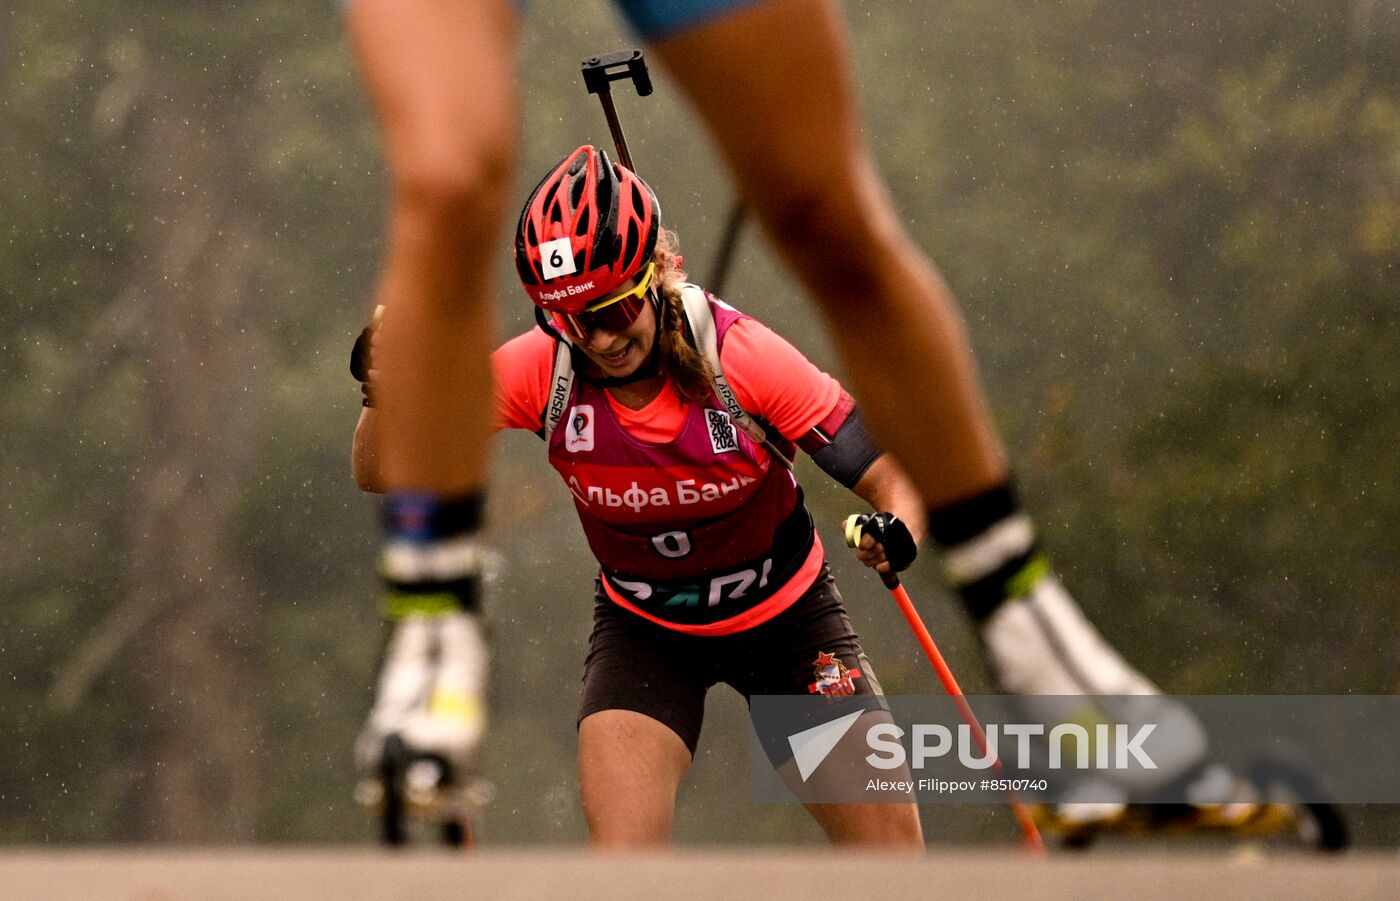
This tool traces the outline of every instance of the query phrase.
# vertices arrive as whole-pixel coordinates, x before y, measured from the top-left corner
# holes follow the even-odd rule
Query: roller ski
[[[1233,772],[1224,766],[1208,763],[1210,741],[1198,716],[1182,704],[1161,694],[1159,688],[1110,646],[1052,574],[1041,573],[1007,594],[979,623],[978,633],[997,683],[1032,723],[1080,722],[1151,723],[1175,737],[1168,756],[1158,758],[1156,771],[1138,773],[1134,784],[1084,784],[1057,803],[1033,805],[1033,817],[1047,838],[1069,848],[1086,848],[1102,837],[1211,836],[1290,841],[1329,852],[1347,846],[1347,831],[1338,810],[1307,767],[1278,755]],[[956,584],[976,577],[1003,560],[1004,551],[969,546],[951,551],[949,564]],[[1136,799],[1170,798],[1181,803],[1135,803]]]
[[[476,616],[461,612],[434,616],[409,616],[396,622],[381,665],[376,701],[356,745],[356,760],[361,776],[356,788],[356,800],[377,819],[380,842],[396,848],[422,840],[459,848],[473,847],[480,813],[492,796],[492,786],[474,773],[475,758],[485,726],[484,693],[488,651]]]
[[[378,770],[373,776],[362,778],[356,788],[356,800],[378,820],[380,842],[386,846],[399,847],[421,840],[435,840],[447,846],[466,850],[474,847],[476,839],[475,825],[482,809],[491,799],[494,789],[490,783],[480,778],[457,779],[450,764],[440,756],[415,754],[397,734],[385,739]]]
[[[1034,805],[1033,815],[1047,838],[1056,839],[1063,848],[1083,850],[1105,837],[1144,838],[1168,837],[1256,840],[1275,839],[1330,853],[1342,850],[1349,844],[1348,832],[1338,806],[1321,799],[1326,796],[1314,777],[1301,766],[1279,760],[1262,760],[1252,767],[1246,779],[1233,778],[1223,767],[1216,768],[1215,778],[1234,779],[1233,800],[1217,803],[1070,803]]]

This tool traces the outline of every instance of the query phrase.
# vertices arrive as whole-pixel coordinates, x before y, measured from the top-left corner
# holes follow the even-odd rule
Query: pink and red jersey
[[[601,564],[604,590],[615,603],[642,617],[679,631],[702,635],[729,634],[758,625],[790,606],[816,580],[824,555],[793,474],[733,424],[723,406],[713,396],[704,403],[683,404],[669,380],[652,403],[633,411],[584,378],[576,378],[566,409],[549,442],[549,460],[569,488],[592,551]],[[844,413],[841,386],[763,324],[711,299],[722,369],[745,410],[768,423],[788,446],[836,413]],[[555,341],[535,329],[508,342],[493,355],[499,427],[540,431],[553,367]]]

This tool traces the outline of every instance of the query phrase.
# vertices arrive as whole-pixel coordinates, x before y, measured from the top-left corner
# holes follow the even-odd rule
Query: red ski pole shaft
[[[986,736],[955,678],[924,624],[907,592],[895,573],[880,573],[881,579],[890,591],[910,627],[932,665],[941,683],[954,702],[985,756],[989,753]],[[1043,855],[1045,851],[1043,840],[1027,806],[1017,798],[1013,790],[1007,789],[1008,801],[1022,831],[1026,845],[1037,855]],[[993,755],[993,766],[998,773],[1003,772],[1000,763]]]
[[[988,745],[985,733],[974,714],[954,676],[919,616],[906,590],[895,577],[892,586],[886,582],[903,615],[930,661],[945,691],[951,696],[963,719],[969,726],[972,733],[984,755],[988,754]],[[998,759],[993,765],[1000,771],[1001,767]]]

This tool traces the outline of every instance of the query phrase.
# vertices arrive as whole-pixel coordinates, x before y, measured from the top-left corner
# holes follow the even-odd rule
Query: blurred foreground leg
[[[861,406],[881,441],[898,457],[930,504],[941,505],[999,484],[1007,479],[1007,465],[983,398],[959,311],[941,276],[903,230],[888,193],[861,139],[848,48],[838,10],[827,0],[768,0],[656,45],[655,52],[680,83],[711,130],[749,203],[790,268],[817,302]]]
[[[385,491],[385,547],[381,561],[390,616],[403,624],[395,642],[412,648],[427,629],[441,677],[451,677],[440,652],[454,644],[452,627],[478,611],[484,551],[479,544],[488,443],[494,421],[489,355],[494,345],[492,263],[500,249],[499,230],[506,209],[517,138],[516,58],[517,14],[511,0],[354,0],[347,13],[351,44],[383,136],[392,190],[387,251],[375,300],[385,311],[375,340],[376,406],[381,420],[375,454]],[[367,734],[388,750],[390,738],[409,759],[437,752],[460,767],[467,746],[461,717],[443,716],[444,703],[470,702],[470,685],[421,680],[426,694],[411,699],[422,715],[404,712],[399,682],[393,647]],[[401,720],[391,732],[382,724]]]
[[[979,625],[1002,690],[1024,694],[1160,694],[1153,684],[1125,662],[1088,622],[1034,549],[1034,529],[1014,499],[1009,468],[984,399],[960,313],[938,271],[906,234],[860,133],[844,26],[831,0],[769,0],[657,45],[656,50],[708,124],[750,204],[789,266],[816,300],[863,409],[882,443],[900,460],[928,503],[933,537],[961,561],[955,583]],[[1182,751],[1181,768],[1197,764],[1204,751],[1204,734]]]
[[[418,491],[449,498],[478,494],[485,479],[487,441],[493,425],[489,356],[494,344],[492,263],[501,251],[499,230],[506,210],[517,140],[517,102],[514,70],[518,24],[511,0],[454,3],[429,0],[355,0],[347,13],[353,48],[383,136],[391,183],[388,246],[375,301],[386,308],[376,353],[380,372],[377,403],[383,418],[378,454],[387,491]]]

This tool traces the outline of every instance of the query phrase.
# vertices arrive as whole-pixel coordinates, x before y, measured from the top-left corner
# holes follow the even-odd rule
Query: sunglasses
[[[633,324],[641,313],[652,285],[655,263],[649,263],[635,286],[625,291],[600,300],[584,311],[576,314],[554,313],[556,322],[575,337],[584,338],[594,330],[602,330],[614,333],[622,332]]]

